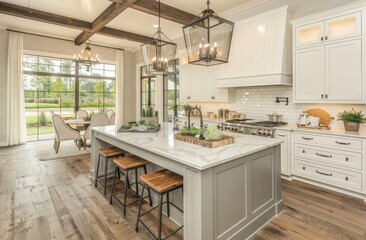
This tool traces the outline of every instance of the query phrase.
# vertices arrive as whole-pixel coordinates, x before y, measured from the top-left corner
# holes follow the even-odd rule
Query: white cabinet
[[[321,102],[332,102],[357,103],[362,101],[362,54],[361,39],[329,44],[323,46],[319,46],[308,48],[299,49],[295,51],[295,102],[308,102],[306,101]]]
[[[181,93],[180,97],[182,101],[187,102],[191,101],[194,102],[227,102],[231,101],[234,95],[231,91],[232,97],[229,96],[229,90],[226,88],[217,88],[217,79],[219,68],[219,66],[204,67],[200,66],[192,65],[180,65],[180,85]]]
[[[281,145],[281,174],[289,176],[292,174],[292,168],[291,149],[291,132],[287,131],[280,130],[276,130],[276,138],[280,139],[284,141]]]
[[[358,138],[331,136],[324,134],[318,134],[298,132],[293,132],[293,172],[294,176],[307,179],[310,181],[333,186],[348,191],[366,194],[366,188],[365,184],[366,180],[365,163],[365,159],[363,149],[365,149],[365,140]]]
[[[361,34],[361,11],[349,14],[336,17],[322,21],[320,21],[295,28],[296,38],[295,47],[302,47],[313,44],[318,44],[324,42],[329,42],[331,41],[360,36]]]
[[[366,91],[365,84],[362,83],[364,78],[362,69],[366,66],[363,61],[364,55],[362,47],[364,40],[362,34],[362,14],[361,10],[354,10],[350,12],[334,14],[328,17],[320,19],[315,18],[313,22],[309,23],[309,16],[306,24],[302,24],[301,20],[295,21],[294,28],[294,102],[297,103],[335,103],[358,104],[365,103],[366,99]]]

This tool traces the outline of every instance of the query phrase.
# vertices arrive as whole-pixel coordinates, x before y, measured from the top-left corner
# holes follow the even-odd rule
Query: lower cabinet
[[[289,176],[292,175],[292,167],[291,148],[291,133],[290,131],[278,130],[277,129],[275,137],[284,141],[281,145],[281,174]]]
[[[365,155],[362,150],[365,149],[365,140],[360,138],[343,137],[324,134],[306,133],[294,131],[293,136],[293,175],[299,177],[312,181],[332,186],[344,190],[359,194],[366,198],[366,164]]]

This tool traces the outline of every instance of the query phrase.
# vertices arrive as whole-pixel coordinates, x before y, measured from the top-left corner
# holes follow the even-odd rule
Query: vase
[[[348,131],[353,131],[357,132],[359,131],[360,123],[356,122],[344,122],[345,130]]]

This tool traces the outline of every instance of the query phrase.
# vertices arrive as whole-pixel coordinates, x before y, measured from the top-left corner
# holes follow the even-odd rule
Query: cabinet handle
[[[301,151],[304,153],[305,153],[305,150]]]
[[[303,166],[303,170],[305,170],[305,166]]]
[[[281,137],[286,137],[286,135],[280,134],[277,135]]]
[[[191,99],[191,97],[189,96],[187,96],[187,99]]]
[[[211,96],[211,100],[212,98],[214,101],[215,97],[216,96]]]
[[[322,93],[321,96],[322,100],[324,97],[324,95]]]
[[[321,41],[325,40],[324,39],[323,35],[321,38]]]
[[[327,176],[332,176],[332,175],[330,172],[329,174],[327,173],[320,172],[317,170],[316,169],[316,173]]]
[[[348,177],[345,178],[347,182],[349,179]]]
[[[326,40],[328,40],[328,36],[326,34],[325,39]]]
[[[307,140],[313,140],[313,138],[310,138],[302,137],[302,139]]]
[[[325,155],[317,153],[315,154],[322,157],[331,158],[332,158],[332,155]]]
[[[328,98],[328,94],[325,94],[325,98],[327,99]]]
[[[352,143],[347,142],[349,143],[335,141],[335,143],[342,145],[350,145]]]
[[[348,162],[349,160],[349,158],[347,156],[345,160]]]

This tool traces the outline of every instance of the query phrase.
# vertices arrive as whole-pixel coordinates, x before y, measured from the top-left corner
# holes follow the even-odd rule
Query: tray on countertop
[[[225,146],[231,144],[232,144],[235,142],[235,138],[231,136],[224,135],[222,139],[221,140],[211,141],[205,140],[201,140],[195,137],[191,136],[187,136],[179,134],[175,134],[174,137],[174,139],[188,143],[189,143],[197,145],[204,147],[211,148],[215,148]]]

